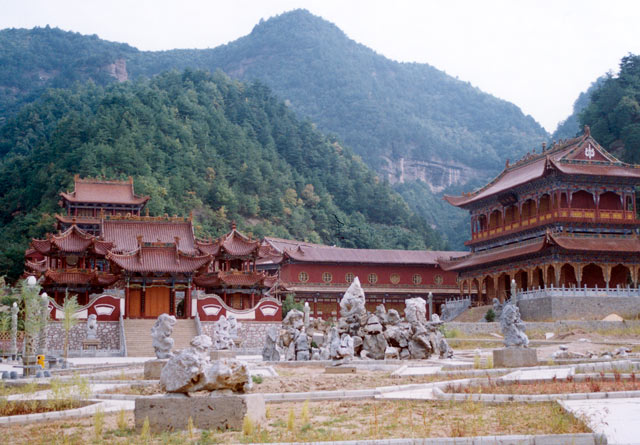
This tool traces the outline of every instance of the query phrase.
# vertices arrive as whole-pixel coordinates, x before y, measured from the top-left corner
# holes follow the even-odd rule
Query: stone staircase
[[[152,346],[151,329],[155,323],[156,319],[123,319],[128,357],[156,357]],[[174,346],[173,351],[181,350],[189,346],[191,339],[197,335],[195,320],[191,319],[177,320],[174,326],[172,337],[174,340]]]

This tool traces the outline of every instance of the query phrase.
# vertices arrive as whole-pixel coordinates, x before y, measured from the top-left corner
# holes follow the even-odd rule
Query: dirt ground
[[[538,383],[527,383],[497,384],[470,386],[450,385],[446,387],[445,392],[472,394],[517,394],[521,395],[544,394],[585,393],[624,391],[640,390],[640,379],[636,379],[634,374],[633,380],[607,381],[597,378],[589,379],[581,382],[569,381],[562,381]]]
[[[300,442],[377,439],[408,437],[458,437],[482,435],[523,434],[554,434],[588,432],[584,424],[568,415],[555,403],[486,405],[472,402],[456,403],[442,402],[365,401],[307,402],[267,404],[267,421],[261,425],[245,425],[245,432],[189,431],[150,435],[133,431],[133,413],[125,413],[106,415],[100,419],[92,418],[41,423],[3,428],[2,435],[3,443],[20,444],[84,444],[88,443],[191,444],[268,442]]]
[[[323,367],[296,367],[276,366],[275,368],[279,375],[278,377],[266,377],[259,383],[254,383],[250,393],[264,393],[297,392],[361,389],[371,389],[383,386],[405,385],[409,384],[448,380],[460,378],[454,375],[441,377],[427,376],[410,376],[399,378],[391,377],[391,372],[357,370],[356,374],[326,374]],[[162,393],[158,384],[141,386],[134,386],[134,388],[116,388],[107,392],[112,393],[150,395]]]

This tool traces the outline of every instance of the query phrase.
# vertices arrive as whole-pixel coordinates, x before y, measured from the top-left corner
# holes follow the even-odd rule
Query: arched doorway
[[[613,192],[605,192],[600,195],[599,200],[599,204],[598,206],[600,210],[621,210],[623,209],[621,197],[617,194]]]
[[[556,280],[556,271],[554,266],[552,265],[551,265],[547,267],[546,279],[545,282],[548,285],[552,285],[556,288],[558,286],[558,282]]]
[[[566,263],[561,267],[560,280],[559,286],[572,287],[577,287],[577,281],[575,272],[574,267],[570,264]]]
[[[528,290],[529,285],[528,280],[528,275],[526,271],[522,270],[518,270],[514,276],[514,278],[516,281],[516,287],[519,291],[519,289]]]
[[[595,209],[595,204],[594,199],[592,193],[588,192],[584,190],[580,190],[573,193],[571,201],[571,208],[580,209]]]
[[[504,273],[499,276],[498,280],[497,289],[497,294],[496,298],[498,298],[500,302],[504,302],[510,294],[510,275]]]
[[[544,194],[540,197],[539,204],[538,213],[539,215],[543,215],[549,213],[551,210],[551,198],[549,194]]]
[[[492,301],[496,296],[494,281],[493,277],[491,276],[486,276],[483,280],[485,291],[486,303],[488,303]]]
[[[629,268],[621,264],[619,264],[612,268],[611,273],[609,286],[613,288],[618,286],[625,287],[632,284],[631,272]]]
[[[533,272],[531,287],[532,288],[544,287],[545,280],[544,279],[544,274],[543,270],[539,267],[536,267]]]
[[[489,229],[495,229],[502,226],[502,215],[501,211],[497,210],[495,210],[490,214],[489,225]]]
[[[590,263],[583,268],[582,273],[582,281],[581,286],[585,285],[589,288],[595,288],[596,286],[600,288],[605,288],[606,284],[601,266],[597,265],[593,263]]]

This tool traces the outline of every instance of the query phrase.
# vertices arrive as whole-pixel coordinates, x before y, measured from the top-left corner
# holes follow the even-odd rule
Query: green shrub
[[[484,317],[487,322],[494,322],[496,317],[496,315],[492,308],[489,308]]]
[[[299,302],[296,302],[294,298],[294,294],[287,294],[287,295],[284,302],[283,301],[282,312],[283,319],[285,318],[287,314],[290,310],[294,309],[298,310],[302,312],[303,310],[303,304]]]

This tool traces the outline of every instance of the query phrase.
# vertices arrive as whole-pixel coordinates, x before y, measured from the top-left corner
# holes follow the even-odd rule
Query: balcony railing
[[[472,239],[468,243],[489,239],[509,234],[515,233],[522,230],[532,228],[552,222],[595,222],[625,224],[638,224],[633,211],[615,210],[579,209],[558,209],[552,211],[509,223],[498,227],[486,229],[472,234]]]
[[[597,287],[591,288],[585,287],[554,287],[552,286],[524,291],[520,290],[516,295],[516,300],[528,300],[549,297],[597,297],[601,298],[628,297],[640,297],[640,289],[636,288],[618,286],[614,288],[599,288]]]

